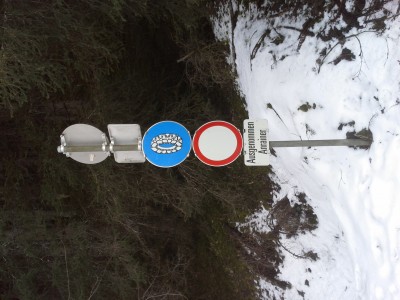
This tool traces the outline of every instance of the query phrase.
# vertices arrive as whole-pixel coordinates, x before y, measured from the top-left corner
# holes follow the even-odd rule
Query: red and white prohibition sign
[[[212,121],[201,126],[195,133],[193,139],[193,150],[198,159],[204,163],[211,166],[218,167],[225,166],[235,161],[242,151],[243,145],[243,139],[240,131],[233,124],[223,121]]]

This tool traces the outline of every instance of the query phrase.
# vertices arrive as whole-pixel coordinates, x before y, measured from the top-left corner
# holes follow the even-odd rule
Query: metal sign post
[[[270,141],[269,144],[270,148],[285,147],[308,147],[329,146],[352,146],[357,147],[364,146],[368,147],[372,144],[372,140],[360,139],[336,139],[332,140],[311,140],[289,141]]]
[[[110,139],[101,131],[95,127],[85,124],[77,124],[69,126],[60,136],[61,144],[56,150],[61,153],[79,162],[87,164],[95,164],[103,161],[113,153],[116,163],[142,163],[148,161],[157,167],[168,168],[177,166],[187,158],[192,148],[192,141],[190,133],[182,124],[172,121],[162,121],[151,126],[146,132],[142,140],[140,126],[136,124],[108,124]],[[266,119],[248,119],[243,122],[243,134],[233,125],[224,121],[212,121],[201,126],[195,133],[193,139],[193,152],[200,161],[212,167],[226,166],[236,160],[243,150],[245,166],[269,166],[270,148],[289,147],[310,147],[333,146],[368,147],[373,143],[372,138],[335,139],[327,140],[270,141],[268,123]]]
[[[137,144],[125,145],[113,145],[109,144],[111,145],[105,145],[83,146],[58,146],[58,152],[66,154],[65,153],[92,152],[106,152],[115,151],[113,152],[120,151],[139,151],[139,145]]]

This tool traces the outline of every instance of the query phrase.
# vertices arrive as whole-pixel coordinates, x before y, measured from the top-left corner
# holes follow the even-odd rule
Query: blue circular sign
[[[142,143],[143,152],[147,160],[154,165],[159,167],[166,168],[173,167],[184,161],[188,156],[192,146],[190,132],[182,125],[173,121],[162,121],[151,126],[144,135]]]

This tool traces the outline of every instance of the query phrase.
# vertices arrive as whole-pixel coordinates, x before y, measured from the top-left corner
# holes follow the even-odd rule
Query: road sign
[[[246,119],[248,120],[244,120],[244,128],[243,132],[244,146],[244,161],[246,166],[269,166],[269,154],[270,156],[268,133],[269,135],[268,122],[264,119],[250,120]]]
[[[109,124],[107,125],[111,143],[110,146],[110,151],[113,153],[115,161],[118,163],[144,163],[145,159],[144,155],[141,149],[142,140],[140,126],[137,124]],[[120,149],[123,147],[128,149]]]
[[[74,124],[65,129],[61,135],[61,144],[58,148],[58,152],[62,153],[71,158],[79,162],[86,164],[96,164],[102,162],[109,156],[109,152],[104,150],[108,142],[106,135],[100,130],[93,126],[85,124]]]
[[[201,126],[195,133],[193,139],[193,151],[199,160],[208,165],[216,167],[225,166],[235,161],[242,151],[243,141],[240,131],[233,125],[224,121],[212,121]]]
[[[184,126],[179,123],[171,121],[162,121],[151,126],[144,135],[142,146],[144,154],[147,160],[154,165],[159,167],[166,168],[173,167],[179,164],[185,160],[189,154],[191,149],[191,137],[189,131]]]

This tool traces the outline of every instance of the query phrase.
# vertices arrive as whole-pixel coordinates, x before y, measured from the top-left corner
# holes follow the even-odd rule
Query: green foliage
[[[23,104],[27,102],[31,92],[36,90],[44,99],[49,99],[51,93],[59,92],[66,93],[78,80],[82,80],[88,84],[95,82],[104,75],[111,73],[121,54],[122,44],[119,37],[123,24],[122,8],[125,2],[120,0],[108,1],[91,0],[74,2],[58,0],[47,2],[19,1],[8,1],[3,4],[1,45],[0,68],[0,106],[9,109],[11,113]]]
[[[230,121],[240,127],[245,114],[242,101],[235,91],[230,67],[224,61],[226,46],[215,42],[207,16],[209,12],[203,1],[60,1],[8,1],[4,8],[7,18],[2,21],[1,76],[2,109],[0,114],[1,132],[8,145],[1,144],[0,203],[2,207],[0,218],[0,249],[3,261],[0,270],[0,298],[9,299],[164,299],[251,299],[255,297],[254,277],[230,232],[231,224],[241,220],[259,205],[271,197],[265,171],[245,168],[241,159],[226,168],[210,168],[191,156],[177,168],[160,169],[148,164],[127,165],[117,164],[110,159],[98,165],[82,165],[56,153],[60,132],[73,123],[89,123],[102,129],[109,123],[139,123],[144,130],[156,122],[167,119],[180,121],[192,132],[208,120],[219,119]]]

